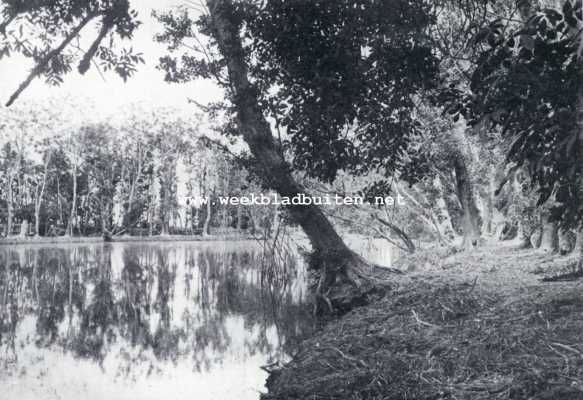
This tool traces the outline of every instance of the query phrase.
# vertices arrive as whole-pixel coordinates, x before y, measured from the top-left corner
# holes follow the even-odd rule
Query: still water
[[[290,252],[268,258],[256,242],[173,242],[164,244],[136,243],[0,247],[0,399],[5,400],[103,400],[258,399],[267,375],[260,366],[286,361],[300,339],[314,328],[305,303],[307,294],[306,273],[300,260]]]

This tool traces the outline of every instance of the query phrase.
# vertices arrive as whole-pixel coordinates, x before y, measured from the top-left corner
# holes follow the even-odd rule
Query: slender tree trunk
[[[161,235],[165,236],[170,234],[170,203],[169,199],[170,195],[170,179],[168,175],[167,166],[163,166],[162,171],[162,176],[160,182],[160,220],[162,223],[162,230]]]
[[[135,192],[135,188],[139,180],[141,175],[142,163],[142,159],[140,149],[138,144],[138,159],[137,164],[136,175],[131,184],[128,202],[128,206],[127,206],[124,218],[123,227],[127,227],[131,221],[130,222],[129,217],[132,212]]]
[[[39,237],[40,235],[40,215],[41,205],[41,201],[37,200],[35,206],[35,227],[34,229],[35,233],[35,237]]]
[[[237,220],[236,225],[236,229],[238,233],[242,230],[242,210],[240,205],[238,205],[236,209],[236,216]]]
[[[248,229],[251,235],[255,235],[258,230],[260,224],[260,220],[255,213],[255,210],[254,210],[250,207],[246,209],[248,218]]]
[[[279,223],[280,219],[278,206],[275,206],[273,212],[273,216],[270,227],[270,235],[268,235],[272,238],[276,237],[277,232],[279,228]]]
[[[153,235],[153,225],[154,213],[153,208],[154,188],[153,190],[154,184],[154,179],[153,174],[150,174],[149,183],[149,190],[148,211],[148,235],[151,236]]]
[[[12,236],[13,222],[13,195],[12,180],[13,176],[12,174],[12,170],[10,170],[8,176],[8,183],[7,206],[7,229],[6,236]]]
[[[58,171],[57,174],[57,199],[59,215],[59,224],[62,224],[63,222],[63,211],[61,195],[60,190],[60,181]]]
[[[88,201],[89,195],[85,196],[82,196],[82,200],[80,206],[83,211],[83,215],[80,218],[79,224],[78,228],[81,235],[86,235],[87,231],[86,227],[87,223],[85,222],[89,220],[88,216],[89,212],[88,207],[86,207]]]
[[[169,229],[168,216],[169,212],[168,207],[168,199],[167,201],[168,191],[166,177],[164,176],[160,186],[160,216],[162,227],[161,235],[165,236],[169,234]]]
[[[203,230],[202,232],[203,236],[209,236],[210,234],[210,225],[212,214],[211,196],[208,196],[206,203],[206,211],[205,220],[203,226]]]
[[[227,65],[234,103],[236,107],[239,126],[260,171],[265,184],[283,196],[291,197],[305,192],[304,188],[296,182],[291,173],[290,167],[283,158],[274,141],[269,124],[259,107],[256,89],[249,81],[247,67],[244,57],[244,52],[231,0],[207,0],[215,38]],[[315,252],[312,256],[312,267],[320,271],[320,276],[315,295],[332,311],[336,309],[348,309],[359,303],[365,303],[371,290],[375,289],[370,271],[370,265],[348,248],[319,207],[312,206],[290,206],[289,210],[292,217],[303,229],[310,241]]]
[[[583,228],[581,228],[576,231],[576,236],[575,243],[573,249],[573,254],[579,255],[583,253]]]
[[[493,200],[489,193],[485,196],[480,196],[478,203],[478,208],[483,216],[483,231],[484,235],[490,237],[494,236],[495,232],[493,221],[493,217],[494,213],[493,208]]]
[[[580,227],[576,232],[576,238],[573,251],[573,254],[579,258],[578,264],[578,268],[583,271],[583,227]]]
[[[67,228],[67,234],[72,237],[74,232],[74,227],[76,219],[77,203],[77,166],[74,162],[73,171],[73,190],[72,203],[70,215]]]
[[[109,239],[111,235],[111,232],[109,228],[109,224],[108,222],[111,215],[110,208],[110,204],[108,200],[103,200],[102,198],[101,203],[104,204],[100,207],[101,209],[101,222],[102,236],[105,238]]]
[[[35,235],[36,237],[40,236],[40,213],[46,185],[48,171],[48,167],[50,160],[50,155],[45,162],[43,176],[43,180],[40,192],[35,200]]]

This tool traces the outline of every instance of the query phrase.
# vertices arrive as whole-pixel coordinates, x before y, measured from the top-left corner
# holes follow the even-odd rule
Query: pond
[[[0,398],[8,400],[25,399],[141,400],[154,399],[258,399],[267,375],[262,366],[286,361],[300,339],[309,333],[313,326],[305,301],[307,292],[306,273],[300,260],[291,253],[276,254],[277,263],[271,262],[257,242],[173,242],[169,243],[127,243],[0,247]]]

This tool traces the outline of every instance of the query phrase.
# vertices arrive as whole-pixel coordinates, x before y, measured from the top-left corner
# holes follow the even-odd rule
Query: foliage
[[[583,97],[583,84],[579,57],[580,39],[579,31],[582,24],[581,1],[566,0],[562,8],[545,8],[537,12],[523,24],[505,29],[499,21],[493,21],[490,26],[488,45],[481,55],[472,79],[471,92],[467,96],[462,112],[474,122],[485,120],[494,127],[499,127],[504,135],[513,139],[508,155],[508,161],[527,167],[533,183],[540,193],[539,206],[553,195],[558,203],[554,216],[572,224],[580,223],[582,198],[581,179],[583,172],[580,116]]]
[[[236,3],[230,17],[243,28],[247,44],[245,48],[252,78],[264,113],[275,120],[278,128],[286,132],[293,150],[294,166],[326,181],[332,181],[339,170],[346,169],[359,174],[379,170],[390,173],[398,166],[411,138],[420,131],[412,113],[414,95],[434,84],[438,61],[433,53],[426,31],[432,20],[428,3],[396,0],[390,2],[372,1],[303,2],[272,0],[260,7],[254,3]],[[210,60],[197,58],[192,53],[177,57],[167,56],[161,60],[161,66],[167,73],[167,80],[182,81],[199,77],[224,76],[225,61],[218,56]],[[171,51],[175,51],[180,43],[188,43],[197,37],[193,19],[185,11],[158,15],[166,30],[158,38],[168,44]],[[197,23],[204,33],[213,34],[208,18],[203,17]]]

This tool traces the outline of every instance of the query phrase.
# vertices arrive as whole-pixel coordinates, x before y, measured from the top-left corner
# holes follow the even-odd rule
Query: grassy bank
[[[403,268],[416,271],[394,279],[394,291],[384,299],[365,307],[357,309],[339,319],[326,324],[316,335],[304,342],[300,351],[287,366],[272,373],[267,384],[269,392],[262,400],[389,399],[535,399],[558,400],[583,399],[583,285],[581,280],[544,282],[542,278],[555,277],[567,271],[573,260],[512,248],[488,247],[471,254],[422,254],[413,259],[402,259]]]

